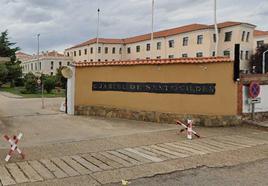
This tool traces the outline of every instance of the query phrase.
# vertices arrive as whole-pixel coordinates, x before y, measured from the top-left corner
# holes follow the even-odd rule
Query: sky
[[[37,52],[37,34],[40,33],[40,51],[45,51],[56,50],[62,52],[67,48],[92,38],[96,37],[97,27],[97,9],[100,8],[100,37],[111,38],[123,38],[151,32],[151,6],[152,0],[0,0],[0,32],[8,30],[11,42],[16,42],[23,52],[32,54]],[[155,31],[181,26],[194,23],[213,24],[214,20],[213,15],[213,4],[214,0],[155,0]],[[218,0],[218,5],[217,16],[218,22],[229,21],[237,21],[246,22],[257,25],[257,29],[268,30],[268,0]]]

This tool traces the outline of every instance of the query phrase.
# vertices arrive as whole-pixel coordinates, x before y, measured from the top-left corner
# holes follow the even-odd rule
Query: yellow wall
[[[75,93],[75,105],[105,106],[126,109],[149,111],[154,111],[167,113],[186,114],[217,115],[236,115],[237,111],[237,85],[232,81],[233,73],[233,63],[213,63],[209,64],[186,64],[164,65],[148,65],[128,66],[88,67],[76,68]],[[110,92],[105,91],[101,92],[97,91],[92,92],[92,81],[121,82],[150,82],[173,83],[216,83],[216,91],[215,95],[197,95],[175,94],[134,93],[124,92]]]

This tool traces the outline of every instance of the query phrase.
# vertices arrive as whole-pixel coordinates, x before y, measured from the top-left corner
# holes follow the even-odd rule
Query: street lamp
[[[263,52],[263,56],[262,67],[262,71],[264,75],[265,73],[265,55],[268,51],[268,50],[267,50]]]
[[[41,85],[42,99],[41,98],[42,102],[42,109],[44,109],[45,108],[44,103],[44,84],[42,76],[42,72],[41,74],[40,76],[41,80],[41,83],[40,81]],[[40,34],[37,34],[37,45],[38,43],[37,50],[37,55],[38,65],[40,63],[39,54],[40,43],[39,45],[40,41]]]

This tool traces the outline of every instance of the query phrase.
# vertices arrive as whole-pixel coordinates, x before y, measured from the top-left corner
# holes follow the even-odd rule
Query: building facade
[[[256,48],[264,44],[268,44],[268,31],[264,31],[256,30],[254,32],[254,48]]]
[[[215,56],[215,46],[216,40],[214,28],[214,25],[192,24],[176,28],[155,32],[153,43],[151,40],[151,34],[147,34],[123,39],[109,39],[99,38],[98,43],[96,38],[95,38],[74,46],[65,50],[65,55],[73,58],[74,61],[79,62],[111,61],[154,59],[156,59],[190,57],[208,57]],[[234,22],[226,22],[218,24],[219,32],[219,37],[218,56],[227,56],[233,59],[234,57],[234,44],[240,44],[241,52],[240,54],[241,58],[240,69],[244,71],[249,70],[249,62],[250,56],[254,51],[254,31],[256,26],[248,23]]]
[[[40,56],[39,54],[39,60],[37,55],[34,55],[29,58],[22,60],[21,58],[22,63],[21,63],[23,74],[27,74],[27,73],[31,72],[35,74],[41,74],[52,75],[56,75],[58,69],[61,67],[70,65],[72,61],[72,58],[65,56],[55,51],[51,51],[53,52],[42,52]],[[20,59],[19,56],[18,59]]]

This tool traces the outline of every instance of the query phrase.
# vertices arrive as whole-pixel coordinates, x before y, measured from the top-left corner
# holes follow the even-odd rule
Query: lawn
[[[1,87],[0,90],[1,91],[7,92],[17,95],[21,96],[25,98],[41,98],[42,96],[41,91],[37,91],[37,93],[35,94],[23,94],[22,95],[21,90],[24,90],[24,87],[16,87],[12,88],[8,87]],[[55,89],[50,93],[48,94],[45,90],[44,93],[44,97],[48,98],[59,97],[64,97],[65,95],[64,89],[59,92],[55,91],[57,90]]]

